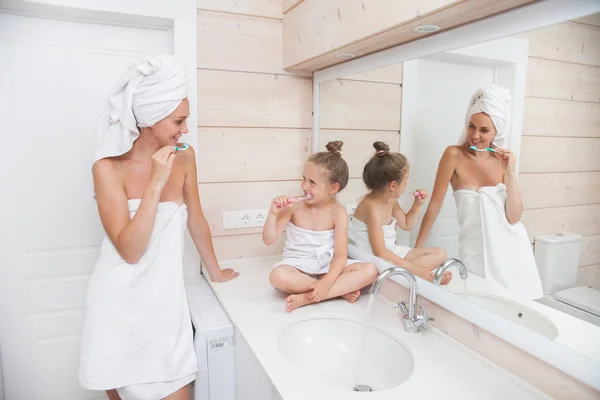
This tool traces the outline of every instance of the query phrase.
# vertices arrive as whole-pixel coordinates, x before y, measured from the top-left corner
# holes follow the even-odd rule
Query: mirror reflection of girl
[[[287,235],[282,261],[275,266],[270,275],[270,282],[277,289],[289,294],[287,298],[287,311],[289,312],[299,307],[337,297],[342,297],[353,304],[360,295],[360,290],[374,281],[378,273],[376,267],[372,264],[349,260],[347,255],[348,241],[348,217],[344,206],[337,202],[336,195],[347,185],[349,177],[348,166],[341,156],[342,141],[327,143],[327,151],[313,154],[304,166],[302,185],[302,189],[307,199],[303,201],[296,201],[284,195],[274,198],[263,232],[263,240],[266,245],[272,245],[285,230]]]
[[[416,247],[423,247],[442,206],[448,185],[452,186],[457,207],[457,215],[460,226],[459,243],[460,258],[471,272],[495,281],[530,298],[536,298],[542,296],[541,283],[526,230],[520,222],[523,210],[523,206],[517,182],[516,157],[506,146],[509,131],[510,95],[506,89],[493,85],[489,85],[475,92],[470,101],[465,123],[465,130],[459,140],[459,145],[448,147],[440,160],[431,199],[417,238]]]
[[[408,270],[423,279],[432,281],[433,277],[432,270],[438,267],[445,261],[446,254],[443,248],[425,248],[413,249],[409,247],[396,245],[396,226],[409,232],[415,225],[422,207],[429,194],[424,190],[420,189],[414,192],[415,201],[409,212],[405,213],[398,203],[400,196],[405,193],[410,173],[410,168],[406,157],[401,154],[389,151],[389,146],[382,142],[375,142],[373,145],[376,151],[375,155],[368,161],[363,170],[363,180],[370,192],[358,205],[349,222],[349,243],[360,249]],[[442,280],[442,284],[447,284],[451,278],[451,273],[447,271]]]

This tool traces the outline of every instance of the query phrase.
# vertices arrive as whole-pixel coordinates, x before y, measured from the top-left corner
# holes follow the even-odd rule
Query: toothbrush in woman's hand
[[[492,148],[488,148],[490,147],[484,149],[480,149],[475,146],[470,146],[470,150],[481,152],[488,152],[499,153],[498,151]]]
[[[181,147],[179,146],[175,146],[174,150],[177,151],[185,151],[189,146],[188,144],[184,143]]]

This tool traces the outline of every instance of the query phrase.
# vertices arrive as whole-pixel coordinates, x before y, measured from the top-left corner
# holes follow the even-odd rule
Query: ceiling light
[[[429,33],[434,32],[440,30],[440,27],[436,25],[431,24],[428,24],[424,25],[415,26],[414,31],[421,33]]]

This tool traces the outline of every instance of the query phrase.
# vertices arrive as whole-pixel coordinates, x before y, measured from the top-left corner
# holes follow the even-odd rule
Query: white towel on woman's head
[[[463,145],[467,140],[467,128],[472,115],[483,112],[490,117],[496,129],[496,135],[491,143],[497,147],[506,148],[508,141],[508,137],[510,130],[511,98],[510,92],[505,88],[495,85],[486,85],[474,93],[469,103],[465,119],[465,125],[458,144]]]
[[[108,157],[117,156],[125,153],[131,149],[135,140],[139,137],[138,127],[151,127],[172,113],[187,96],[188,88],[185,70],[177,65],[173,56],[153,56],[143,57],[127,69],[111,92],[108,99],[108,110],[103,118],[98,136],[99,144],[93,161]]]

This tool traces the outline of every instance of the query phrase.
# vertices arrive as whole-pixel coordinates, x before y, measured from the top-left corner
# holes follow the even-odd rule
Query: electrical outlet
[[[357,206],[357,204],[346,204],[346,209],[349,216],[353,214],[354,213]]]
[[[268,214],[268,210],[244,210],[240,211],[229,211],[223,212],[223,229],[240,229],[258,227],[262,227],[266,220]]]

